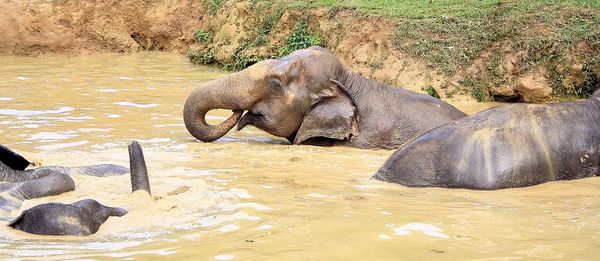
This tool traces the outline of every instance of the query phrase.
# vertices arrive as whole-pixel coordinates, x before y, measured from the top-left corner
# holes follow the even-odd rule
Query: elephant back
[[[600,89],[597,90],[593,93],[591,98],[593,99],[596,98],[600,98]]]

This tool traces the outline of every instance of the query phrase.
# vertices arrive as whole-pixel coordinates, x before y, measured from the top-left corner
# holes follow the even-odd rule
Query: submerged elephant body
[[[573,179],[600,175],[600,90],[591,99],[577,102],[568,102],[548,105],[518,104],[494,108],[429,131],[398,149],[373,177],[379,180],[397,183],[413,187],[441,187],[483,189],[497,189],[529,186],[551,181]]]
[[[375,82],[349,70],[333,54],[322,48],[312,47],[308,49],[300,50],[280,59],[263,61],[237,73],[212,81],[191,93],[184,107],[184,119],[186,127],[193,136],[202,141],[212,141],[221,137],[237,124],[239,130],[248,125],[253,125],[273,135],[286,138],[294,144],[344,145],[362,148],[394,148],[428,130],[461,118],[466,115],[450,105],[430,96],[416,93]],[[214,126],[206,124],[205,114],[212,109],[229,109],[234,111],[233,115],[221,124]]]
[[[0,184],[0,198],[4,199],[3,201],[12,203],[0,204],[0,209],[7,212],[20,207],[20,201],[36,198],[56,195],[75,190],[74,180],[69,175],[109,176],[129,173],[129,168],[111,164],[103,164],[90,166],[74,167],[48,166],[30,169],[26,169],[31,163],[23,157],[4,146],[0,145],[0,182],[5,182]]]
[[[12,183],[0,183],[0,210],[8,212],[19,208],[23,200],[61,194],[75,189],[75,185],[69,174],[91,175],[100,177],[114,175],[120,175],[129,172],[127,168],[111,164],[107,164],[72,168],[55,166],[28,170],[24,170],[29,164],[26,159],[2,146],[0,152],[0,181]],[[11,222],[8,226],[30,233],[44,235],[70,235],[83,236],[95,233],[102,224],[111,216],[122,216],[127,213],[126,209],[107,207],[92,199],[86,199],[71,204],[51,203],[39,205],[23,212],[20,216]],[[129,147],[132,191],[143,190],[150,194],[150,187],[143,153],[140,145],[135,140]],[[14,169],[8,166],[12,166],[20,169]]]

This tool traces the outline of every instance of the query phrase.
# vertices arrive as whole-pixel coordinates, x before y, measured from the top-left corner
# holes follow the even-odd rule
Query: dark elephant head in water
[[[25,211],[16,219],[8,225],[14,228],[33,234],[44,235],[61,235],[84,236],[90,235],[96,233],[100,227],[109,217],[114,216],[120,217],[127,214],[127,210],[120,208],[107,207],[92,199],[85,199],[71,204],[51,203],[39,205]]]
[[[307,49],[299,50],[283,58],[266,60],[226,77],[212,81],[190,93],[184,107],[184,119],[186,127],[193,136],[202,141],[212,141],[221,137],[237,124],[239,130],[248,125],[253,125],[273,135],[286,138],[294,144],[345,145],[363,148],[394,148],[428,130],[466,116],[454,107],[435,98],[375,82],[349,70],[339,59],[325,49],[318,47],[312,47]],[[214,126],[206,124],[205,114],[212,109],[231,109],[235,113],[222,123]]]
[[[413,187],[446,187],[480,189],[497,189],[529,186],[551,181],[581,178],[600,175],[600,91],[596,91],[592,98],[583,101],[552,104],[516,104],[493,108],[429,131],[398,149],[387,161],[373,177],[379,180],[397,183]]]
[[[83,236],[95,233],[104,222],[111,216],[122,216],[127,213],[126,209],[107,207],[92,199],[86,199],[71,204],[51,203],[39,205],[23,212],[20,216],[10,223],[11,227],[30,233],[44,235],[72,235]],[[30,179],[14,183],[0,184],[0,191],[7,191],[13,199],[21,200],[54,195],[74,190],[75,184],[68,174],[80,173],[101,176],[122,172],[126,168],[114,165],[96,165],[87,167],[74,168],[58,167],[46,167],[47,171],[40,171],[27,173]],[[132,192],[142,190],[150,194],[150,186],[142,148],[135,140],[129,147]],[[1,163],[6,169],[8,165],[21,168],[26,167],[26,159],[3,146],[0,151],[2,162],[9,162],[7,166]],[[18,208],[18,204],[0,197],[0,209],[9,207]],[[24,174],[23,169],[19,172],[11,169],[10,176],[14,180],[20,180],[19,176]],[[101,173],[101,171],[113,171],[110,173]]]

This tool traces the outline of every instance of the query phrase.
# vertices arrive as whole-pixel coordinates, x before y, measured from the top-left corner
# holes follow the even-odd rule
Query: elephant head
[[[223,78],[212,81],[192,92],[184,105],[184,119],[186,127],[193,136],[202,141],[212,141],[221,137],[237,124],[238,131],[249,125],[253,125],[273,135],[286,138],[291,142],[298,144],[313,138],[323,137],[340,140],[349,138],[355,130],[357,113],[353,102],[336,80],[343,76],[346,70],[341,61],[324,48],[313,47],[296,51],[282,58],[265,60],[246,69]],[[235,113],[219,125],[207,125],[205,118],[206,113],[214,109],[230,109]],[[243,110],[247,112],[242,116]]]

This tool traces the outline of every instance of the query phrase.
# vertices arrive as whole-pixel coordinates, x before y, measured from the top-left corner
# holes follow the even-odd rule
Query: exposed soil
[[[443,98],[489,100],[493,99],[532,102],[542,102],[554,100],[553,95],[557,87],[575,91],[585,88],[599,88],[600,65],[588,61],[590,56],[599,56],[597,48],[586,43],[575,43],[568,58],[561,64],[528,64],[529,53],[525,50],[515,51],[510,48],[511,39],[496,43],[482,54],[468,67],[452,75],[448,74],[413,55],[400,51],[394,44],[394,35],[398,20],[365,15],[352,10],[339,10],[313,9],[305,10],[289,9],[279,10],[263,2],[257,4],[252,1],[225,1],[217,8],[212,9],[204,1],[182,0],[138,0],[76,1],[63,0],[45,1],[38,0],[18,1],[5,0],[0,5],[0,55],[72,55],[105,52],[134,52],[144,50],[172,51],[182,53],[192,50],[203,52],[210,51],[210,60],[220,64],[241,62],[245,65],[270,57],[276,57],[280,48],[300,20],[304,21],[310,30],[318,33],[323,45],[332,51],[352,69],[376,80],[422,93],[426,89],[433,89]],[[198,29],[209,33],[209,39],[203,43],[198,43],[194,34]],[[263,34],[264,42],[256,44],[260,29],[264,30],[265,25],[269,26]],[[552,55],[555,51],[551,45],[542,55]],[[270,20],[276,11],[282,11],[275,19]],[[538,28],[541,33],[546,29]]]
[[[65,54],[70,55],[105,52],[133,52],[141,50],[153,50],[185,52],[190,44],[194,42],[192,32],[202,24],[198,18],[203,14],[202,2],[169,0],[163,1],[132,0],[82,1],[44,1],[40,0],[14,1],[8,0],[0,3],[0,38],[0,54],[33,55]]]

